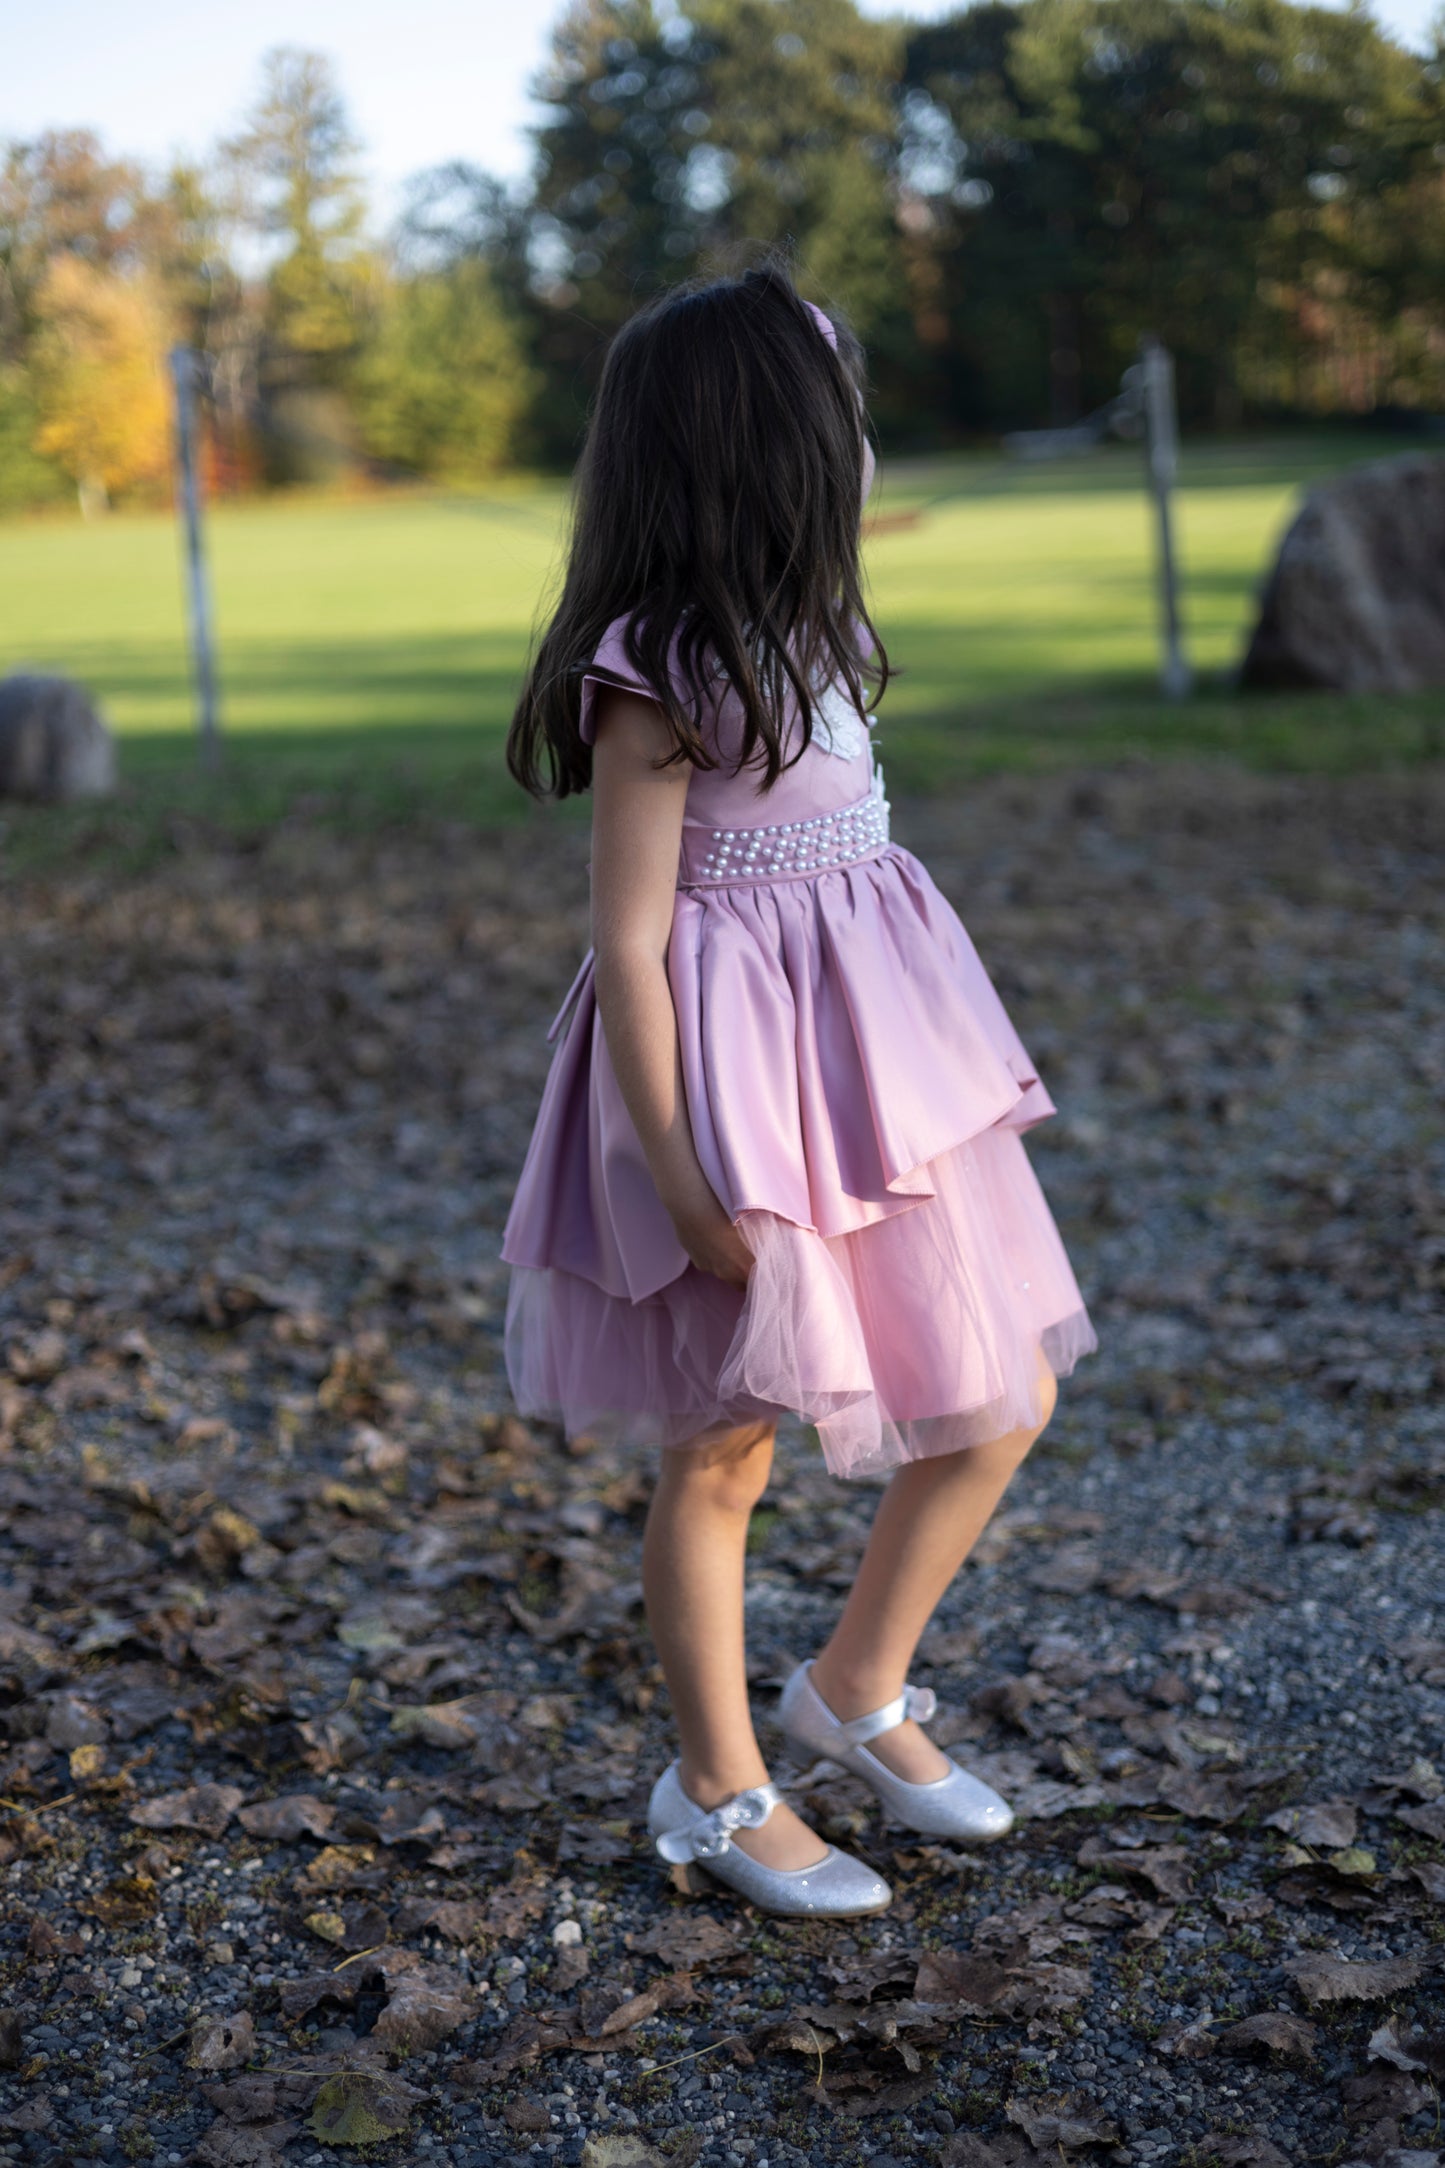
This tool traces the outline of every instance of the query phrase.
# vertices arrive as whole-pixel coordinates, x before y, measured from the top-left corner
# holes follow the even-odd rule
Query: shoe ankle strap
[[[783,1797],[775,1784],[769,1782],[740,1792],[685,1828],[664,1833],[656,1838],[656,1849],[662,1857],[672,1863],[713,1858],[729,1849],[734,1829],[762,1827]]]
[[[837,1725],[840,1735],[851,1746],[858,1746],[894,1728],[908,1718],[924,1724],[936,1714],[937,1699],[933,1689],[906,1685],[902,1693],[883,1707]]]

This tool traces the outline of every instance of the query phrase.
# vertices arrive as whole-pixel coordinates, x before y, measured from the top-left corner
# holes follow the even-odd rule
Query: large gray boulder
[[[42,803],[63,803],[111,794],[117,785],[117,766],[114,739],[83,687],[63,678],[18,673],[0,681],[0,795]]]
[[[1357,692],[1404,692],[1445,684],[1445,455],[1411,454],[1362,465],[1312,489],[1286,534],[1261,600],[1260,616],[1242,666],[1245,687],[1326,688]]]

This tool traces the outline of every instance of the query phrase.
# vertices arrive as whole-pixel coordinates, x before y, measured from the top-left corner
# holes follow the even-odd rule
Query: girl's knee
[[[1052,1370],[1041,1356],[1037,1384],[1039,1412],[1036,1424],[1015,1434],[1014,1443],[1016,1465],[1021,1463],[1048,1426],[1056,1409],[1058,1397],[1058,1382]]]
[[[770,1475],[774,1432],[772,1425],[762,1422],[665,1450],[660,1480],[705,1499],[711,1506],[750,1513],[764,1493]]]

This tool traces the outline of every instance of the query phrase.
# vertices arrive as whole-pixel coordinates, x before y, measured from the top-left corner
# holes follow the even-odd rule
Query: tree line
[[[845,309],[869,349],[880,434],[892,449],[964,443],[1008,427],[1067,422],[1108,399],[1146,331],[1174,349],[1185,424],[1216,429],[1287,416],[1445,408],[1445,44],[1419,54],[1396,43],[1368,14],[1271,0],[982,0],[929,24],[865,19],[850,0],[685,0],[664,14],[649,0],[573,0],[555,28],[528,181],[508,188],[482,164],[457,161],[413,177],[390,234],[378,239],[356,176],[357,145],[326,56],[285,48],[267,55],[254,108],[207,162],[154,177],[83,132],[51,134],[0,149],[0,505],[33,502],[73,485],[87,505],[161,487],[167,463],[166,346],[183,340],[209,357],[213,479],[240,486],[309,478],[361,461],[380,474],[474,481],[509,465],[570,464],[608,336],[657,287],[777,243],[791,250],[804,289]]]

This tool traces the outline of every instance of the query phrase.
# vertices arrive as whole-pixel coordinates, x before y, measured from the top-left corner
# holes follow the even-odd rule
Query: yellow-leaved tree
[[[158,489],[164,484],[169,462],[170,404],[166,368],[169,323],[158,292],[147,278],[98,269],[73,254],[55,257],[42,279],[36,302],[37,328],[31,351],[31,370],[39,419],[35,450],[58,464],[75,483],[86,515],[105,508],[114,494]]]

